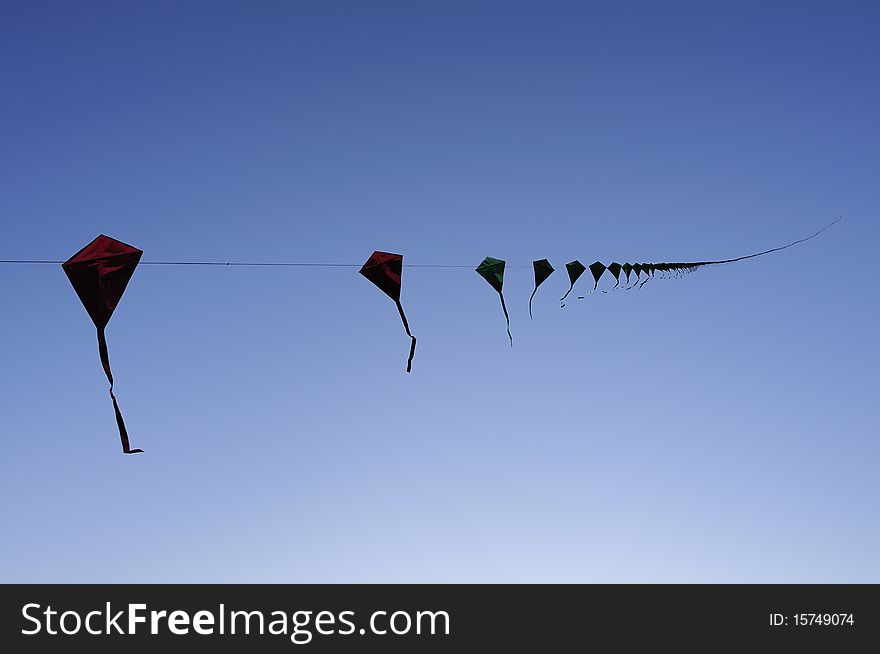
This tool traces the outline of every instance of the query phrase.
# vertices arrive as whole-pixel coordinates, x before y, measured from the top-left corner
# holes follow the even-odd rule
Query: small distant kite
[[[626,277],[626,284],[629,285],[630,281],[631,273],[632,275],[633,268],[631,264],[627,262],[622,265],[622,270]]]
[[[407,363],[406,372],[410,373],[416,346],[416,339],[411,332],[400,299],[402,279],[403,255],[384,252],[375,251],[361,268],[359,272],[386,294],[395,302],[404,326],[406,333],[411,339],[411,345]]]
[[[598,260],[589,266],[592,275],[595,282],[593,292],[598,288],[598,284],[607,267]]]
[[[507,325],[507,331],[512,348],[512,336],[510,332],[510,321],[503,294],[503,280],[505,265],[505,261],[491,257],[486,257],[475,270],[481,276],[498,292],[501,302]]]
[[[110,385],[110,392],[124,454],[142,453],[142,449],[131,449],[128,434],[113,390],[114,384],[105,336],[105,329],[127,286],[143,254],[141,250],[106,236],[100,235],[62,265],[63,269],[96,327],[100,360]]]
[[[568,273],[570,282],[570,287],[559,301],[563,302],[573,289],[575,283],[586,269],[578,260],[575,260],[566,264],[566,269]]]
[[[618,262],[613,262],[607,266],[607,270],[612,274],[616,281],[614,288],[618,288],[620,281],[619,277],[622,269],[622,267]]]

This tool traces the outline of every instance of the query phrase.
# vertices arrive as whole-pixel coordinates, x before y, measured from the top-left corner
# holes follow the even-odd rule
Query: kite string
[[[231,261],[227,262],[219,261],[141,261],[138,265],[175,266],[201,266],[224,267],[319,267],[360,268],[364,264],[305,262],[243,262]],[[403,264],[403,267],[414,268],[427,268],[472,269],[472,264]],[[43,264],[60,265],[66,262],[59,260],[15,259],[0,260],[0,264]],[[511,265],[515,268],[526,268],[526,265]]]
[[[303,267],[326,268],[336,267],[341,268],[359,268],[364,264],[344,263],[297,262],[251,262],[229,261],[141,261],[139,265],[174,266],[254,267]],[[724,260],[695,262],[686,264],[690,266],[713,265],[731,263],[764,255],[783,250],[815,238],[841,220],[842,215],[824,227],[811,235],[784,245],[760,252]],[[30,259],[9,259],[0,260],[0,264],[17,265],[15,264],[59,265],[65,262],[60,260]],[[404,267],[412,268],[463,269],[473,269],[471,264],[403,264]],[[509,268],[528,268],[528,265],[508,264]]]
[[[736,262],[768,254],[786,249],[798,244],[808,241],[818,236],[844,218],[841,216],[836,219],[824,227],[813,234],[804,238],[799,239],[785,245],[773,248],[760,252],[725,260],[697,262],[686,264],[690,266],[711,265],[725,264]]]

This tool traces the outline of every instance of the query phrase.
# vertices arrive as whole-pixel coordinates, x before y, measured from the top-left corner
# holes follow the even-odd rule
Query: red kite
[[[124,454],[142,453],[142,449],[131,449],[127,432],[113,389],[114,384],[110,366],[107,345],[105,338],[105,329],[128,284],[143,253],[138,249],[101,234],[62,265],[64,271],[96,327],[101,363],[110,384],[110,391]]]
[[[400,297],[402,282],[403,255],[384,252],[375,251],[361,268],[359,272],[390,297],[395,302],[407,334],[411,339],[411,346],[407,364],[406,372],[411,372],[411,366],[416,346],[416,339],[411,332],[404,311],[400,302]]]

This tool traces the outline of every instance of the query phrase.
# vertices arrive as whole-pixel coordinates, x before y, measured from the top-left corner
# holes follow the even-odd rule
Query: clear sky
[[[101,232],[142,248],[148,260],[242,260],[362,263],[374,249],[404,253],[408,263],[476,265],[487,255],[508,260],[505,294],[511,313],[512,350],[496,293],[470,269],[406,269],[402,300],[419,343],[412,376],[404,372],[408,343],[393,303],[352,269],[139,267],[107,331],[118,396],[138,456],[122,456],[91,322],[59,266],[0,266],[0,398],[0,581],[12,582],[880,582],[876,265],[880,195],[880,11],[875,3],[735,2],[57,2],[4,0],[0,10],[0,258],[66,259]],[[841,214],[846,219],[813,241],[777,254],[560,305],[567,261],[686,261],[740,256],[809,235]],[[531,261],[547,256],[559,270],[539,290],[530,322]]]

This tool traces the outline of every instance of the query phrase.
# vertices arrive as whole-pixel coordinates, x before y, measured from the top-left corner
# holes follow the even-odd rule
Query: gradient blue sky
[[[392,303],[352,269],[139,268],[107,331],[118,394],[138,456],[122,456],[90,321],[58,266],[1,266],[0,581],[13,582],[880,582],[877,269],[880,150],[880,11],[875,3],[733,2],[3,2],[0,6],[0,258],[67,258],[101,232],[138,246],[149,260],[206,259],[363,262],[374,248],[405,253],[408,262],[473,265],[487,255],[509,260],[506,288],[515,346],[510,349],[495,292],[470,269],[406,269],[402,298],[419,345],[412,376],[403,373],[408,343]],[[803,237],[842,214],[847,218],[817,239],[779,254],[558,306],[567,284],[561,271],[541,287],[529,322],[530,262],[692,260],[738,256]]]

